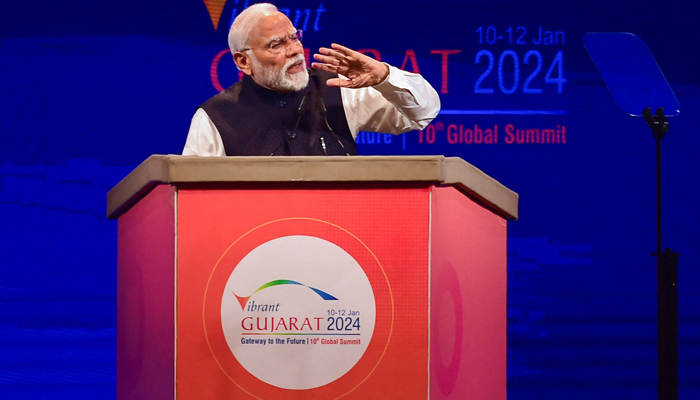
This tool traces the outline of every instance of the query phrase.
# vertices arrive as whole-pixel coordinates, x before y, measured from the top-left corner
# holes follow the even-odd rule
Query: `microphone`
[[[346,149],[339,136],[335,132],[330,125],[328,121],[327,114],[327,110],[323,99],[320,90],[319,78],[315,75],[313,75],[314,82],[316,83],[315,91],[316,97],[316,105],[319,112],[323,118],[327,128],[334,138],[345,152],[346,155],[350,155]],[[322,135],[320,138],[322,148],[325,155],[327,155],[326,148],[326,144],[324,139]]]
[[[287,137],[283,139],[283,140],[273,151],[270,155],[272,157],[282,144],[286,143],[288,137],[293,139],[296,135],[296,132],[300,123],[300,122],[306,111],[306,106],[309,96],[310,92],[311,91],[307,90],[296,112],[298,116],[295,123],[294,127],[291,131],[287,133]]]
[[[306,111],[306,105],[309,95],[310,91],[307,90],[297,110],[297,113],[298,117],[296,121],[295,125],[289,136],[294,137],[296,131],[299,125],[301,119],[305,113]]]

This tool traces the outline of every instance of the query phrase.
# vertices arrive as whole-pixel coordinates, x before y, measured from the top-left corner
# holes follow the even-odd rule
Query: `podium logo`
[[[253,294],[270,287],[281,285],[299,285],[307,287],[316,293],[320,296],[325,300],[338,300],[334,296],[315,288],[306,286],[301,283],[295,281],[289,280],[274,280],[276,281],[271,281],[265,284],[256,290]],[[236,297],[241,304],[241,308],[245,308],[249,298],[253,296],[241,297],[236,295]]]
[[[376,316],[375,298],[370,282],[358,262],[344,250],[331,242],[316,237],[299,235],[276,238],[260,245],[247,254],[232,271],[221,298],[221,321],[227,345],[239,363],[251,374],[264,382],[279,388],[301,390],[319,387],[339,379],[354,367],[364,354],[372,338]]]

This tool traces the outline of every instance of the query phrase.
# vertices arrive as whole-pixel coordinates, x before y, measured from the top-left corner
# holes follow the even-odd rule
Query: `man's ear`
[[[237,52],[233,54],[233,58],[234,62],[240,71],[250,76],[252,73],[252,60],[247,55],[242,52]]]

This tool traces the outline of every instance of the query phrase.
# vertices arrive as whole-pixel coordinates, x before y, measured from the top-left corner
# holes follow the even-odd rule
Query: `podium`
[[[518,195],[461,159],[438,156],[402,157],[201,157],[154,155],[148,158],[108,193],[107,215],[118,222],[117,399],[475,399],[506,400],[506,220],[517,219]]]

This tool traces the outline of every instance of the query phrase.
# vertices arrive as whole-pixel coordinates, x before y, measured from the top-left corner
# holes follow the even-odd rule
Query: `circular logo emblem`
[[[374,332],[376,309],[372,287],[362,268],[354,258],[340,247],[326,240],[310,236],[295,235],[277,238],[259,245],[241,259],[228,278],[221,299],[221,324],[227,345],[240,364],[251,374],[266,383],[283,389],[309,389],[325,385],[341,377],[357,364],[367,348]]]
[[[357,389],[374,373],[387,351],[394,327],[394,302],[388,277],[377,257],[366,244],[348,230],[327,221],[299,217],[270,221],[252,229],[236,239],[224,252],[212,270],[204,292],[203,323],[206,344],[219,367],[229,380],[246,393],[258,399],[292,400],[304,393],[313,393],[314,398],[338,399]]]

